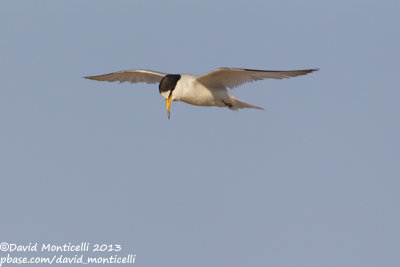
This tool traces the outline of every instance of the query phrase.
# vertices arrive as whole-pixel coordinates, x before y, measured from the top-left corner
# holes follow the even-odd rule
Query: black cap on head
[[[182,75],[176,74],[169,74],[165,76],[164,76],[160,82],[159,87],[159,92],[173,91],[174,90],[177,83],[180,80],[181,76]]]

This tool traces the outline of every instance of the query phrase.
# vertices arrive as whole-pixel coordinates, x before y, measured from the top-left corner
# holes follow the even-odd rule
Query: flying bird
[[[170,117],[170,111],[171,101],[181,101],[190,104],[200,106],[211,106],[226,107],[232,110],[247,108],[263,109],[263,108],[241,101],[226,89],[233,89],[247,82],[251,82],[268,78],[279,79],[294,77],[308,74],[319,69],[312,69],[281,71],[261,70],[234,68],[219,68],[200,76],[189,74],[169,74],[161,72],[146,70],[127,70],[108,74],[93,76],[88,76],[83,78],[94,80],[114,82],[114,81],[135,83],[142,82],[150,84],[159,83],[159,91],[161,95],[166,101],[168,120]]]

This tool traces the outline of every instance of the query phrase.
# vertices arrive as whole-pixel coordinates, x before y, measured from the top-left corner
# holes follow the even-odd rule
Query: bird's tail
[[[235,110],[245,108],[253,108],[257,109],[264,110],[264,108],[257,106],[241,101],[235,97],[233,97],[232,100],[233,104],[231,108],[230,106],[230,109]]]

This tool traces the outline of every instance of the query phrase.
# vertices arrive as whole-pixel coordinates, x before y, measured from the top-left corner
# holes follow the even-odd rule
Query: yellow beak
[[[172,96],[167,99],[166,100],[167,109],[168,119],[170,119],[170,109],[172,98]]]

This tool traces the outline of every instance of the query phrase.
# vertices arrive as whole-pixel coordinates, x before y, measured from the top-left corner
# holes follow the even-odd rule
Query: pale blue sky
[[[0,136],[1,218],[0,242],[89,242],[122,243],[126,253],[135,252],[137,266],[297,266],[399,266],[400,214],[399,70],[400,54],[399,1],[214,1],[2,1],[0,12],[0,70],[2,83],[0,93]],[[267,80],[245,85],[234,90],[234,94],[247,102],[264,107],[265,111],[253,110],[231,111],[227,109],[194,107],[183,103],[172,103],[171,120],[167,119],[164,101],[155,85],[104,83],[86,80],[81,77],[129,69],[142,68],[174,73],[202,74],[218,67],[240,67],[266,69],[320,68],[320,72],[287,80]]]

